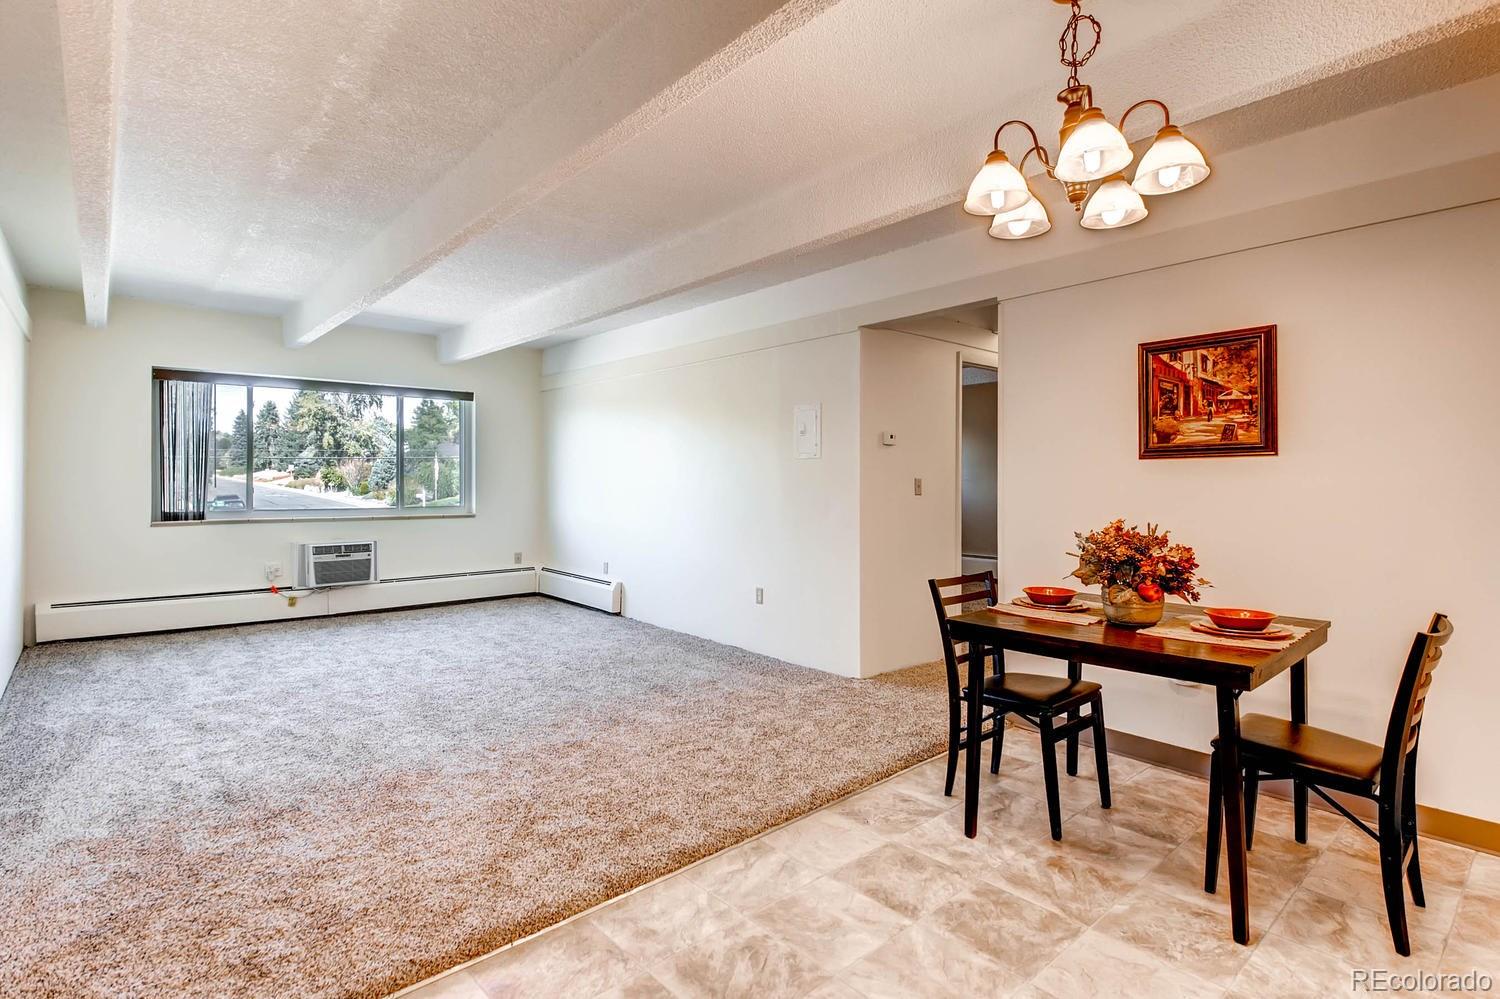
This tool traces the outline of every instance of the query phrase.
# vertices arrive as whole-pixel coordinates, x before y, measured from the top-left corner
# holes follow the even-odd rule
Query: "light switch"
[[[821,437],[820,416],[821,404],[799,404],[794,407],[794,453],[797,459],[816,459],[820,457]]]

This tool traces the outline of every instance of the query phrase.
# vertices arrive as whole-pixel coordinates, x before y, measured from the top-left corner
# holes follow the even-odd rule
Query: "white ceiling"
[[[611,328],[944,234],[970,222],[955,206],[1001,117],[1020,116],[1052,128],[1063,78],[1055,42],[1067,12],[1048,0],[793,0],[493,0],[436,4],[422,0],[271,0],[249,5],[218,0],[0,0],[0,222],[28,282],[76,289],[92,282],[126,294],[284,315],[288,344],[307,343],[347,320],[443,335],[443,356],[457,359],[518,343],[547,343]],[[1500,4],[1487,0],[1426,0],[1421,4],[1283,0],[1098,0],[1085,6],[1104,21],[1104,46],[1083,74],[1109,112],[1145,95],[1165,98],[1184,124],[1228,112],[1499,23]],[[1358,110],[1358,95],[1332,88],[1298,112],[1323,121]],[[1132,137],[1156,127],[1143,117]]]

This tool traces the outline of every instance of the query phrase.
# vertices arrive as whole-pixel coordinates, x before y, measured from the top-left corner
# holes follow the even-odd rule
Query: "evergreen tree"
[[[253,429],[254,455],[255,471],[278,467],[278,461],[281,456],[281,438],[282,429],[278,407],[274,401],[267,400],[257,412]]]
[[[250,428],[248,415],[244,410],[240,410],[235,417],[231,434],[224,460],[226,470],[232,474],[243,472],[247,463]]]
[[[445,462],[439,452],[439,445],[456,443],[459,421],[457,403],[423,399],[412,412],[410,422],[404,433],[405,455],[404,465],[408,502],[414,502],[418,489],[426,495],[428,502],[458,494],[456,462],[449,460]]]

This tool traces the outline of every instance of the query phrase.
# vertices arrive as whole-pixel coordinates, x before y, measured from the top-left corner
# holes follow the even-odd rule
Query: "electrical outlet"
[[[283,573],[282,564],[279,562],[266,562],[264,566],[264,574],[267,581],[273,581],[281,577]]]
[[[610,566],[608,561],[602,562],[602,573],[607,576],[610,570]]]
[[[764,591],[762,587],[757,587],[755,590],[755,601],[757,605],[762,605],[764,602]]]
[[[914,478],[914,495],[919,496],[923,495],[923,483],[921,478]]]
[[[522,564],[523,558],[523,552],[518,551],[514,553],[514,564],[518,565]]]

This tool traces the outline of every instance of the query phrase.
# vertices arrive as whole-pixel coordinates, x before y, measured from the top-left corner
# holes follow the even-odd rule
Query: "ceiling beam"
[[[613,28],[513,118],[500,127],[351,257],[341,263],[283,317],[284,342],[289,348],[309,344],[532,205],[619,146],[644,133],[740,65],[838,2],[834,0],[649,0]]]
[[[79,241],[79,256],[86,322],[91,326],[104,326],[107,320],[113,251],[113,225],[116,178],[118,84],[122,60],[122,0],[57,0],[67,121]]]

